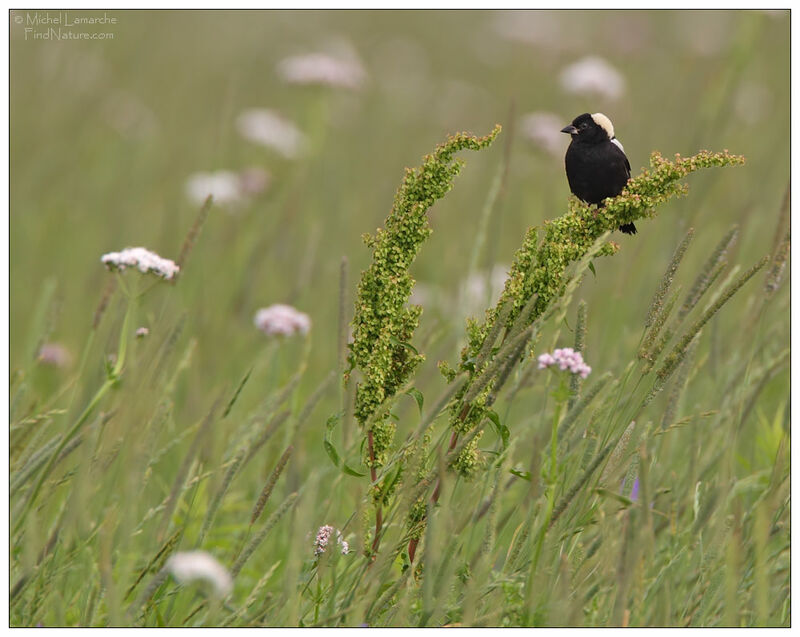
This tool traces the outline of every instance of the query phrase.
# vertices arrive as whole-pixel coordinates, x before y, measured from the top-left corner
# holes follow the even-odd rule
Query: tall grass
[[[682,13],[570,14],[577,30],[635,17],[655,36],[625,67],[635,116],[605,103],[632,157],[725,145],[747,156],[747,165],[689,176],[692,189],[685,200],[661,202],[660,193],[678,194],[683,177],[646,189],[681,164],[658,158],[631,193],[651,198],[638,208],[624,197],[599,212],[567,200],[560,162],[502,137],[520,129],[513,113],[541,101],[552,73],[520,62],[528,45],[499,38],[494,14],[326,14],[326,27],[344,29],[367,57],[373,82],[359,93],[261,86],[263,46],[293,39],[297,24],[322,32],[321,14],[218,14],[219,59],[198,51],[207,103],[197,97],[193,76],[168,72],[190,45],[190,32],[162,14],[175,29],[154,39],[153,49],[118,40],[115,50],[12,43],[27,77],[12,71],[12,283],[10,388],[10,623],[15,626],[789,626],[788,171],[776,160],[786,141],[755,134],[718,105],[745,99],[757,76],[762,88],[782,96],[785,23],[752,12],[716,16],[734,33],[727,65],[722,57],[702,57],[680,29]],[[392,186],[448,129],[485,129],[509,109],[507,81],[520,87],[503,133],[494,145],[465,134],[458,145],[467,164],[449,192],[453,154],[407,173],[395,206],[434,229],[414,262],[418,243],[371,244],[385,265],[372,282],[376,295],[357,294],[355,273],[370,272],[369,253],[356,243],[390,211]],[[492,108],[482,107],[479,95],[420,107],[393,88],[406,74],[404,63],[429,55],[443,75],[426,78],[444,87],[451,74],[472,72],[448,48],[493,45],[501,65],[481,70]],[[164,126],[157,138],[76,137],[69,131],[86,119],[85,96],[103,96],[113,81],[141,87]],[[309,154],[292,164],[269,158],[234,137],[235,110],[281,99],[309,136]],[[190,171],[256,164],[269,165],[274,185],[235,214],[219,203],[181,203],[183,180]],[[173,285],[133,271],[104,273],[99,258],[104,251],[139,244],[154,246],[183,269]],[[464,330],[455,304],[463,278],[481,278],[496,262],[508,265],[511,276],[500,298],[488,300]],[[687,104],[675,105],[676,118],[646,108],[660,89],[644,81],[664,59],[657,43],[675,44]],[[268,338],[251,324],[259,306],[289,301],[313,317],[310,333]],[[205,581],[185,582],[174,570],[176,554],[210,553],[233,577],[233,591],[220,595]],[[32,79],[98,55],[113,71],[63,87],[56,107]],[[538,368],[537,355],[570,345],[594,368],[587,378]],[[399,280],[403,298],[381,317],[408,319],[384,333],[370,321],[373,300]],[[73,157],[84,181],[23,142],[49,137],[57,157]],[[650,217],[634,239],[606,233],[632,214]],[[62,342],[74,353],[70,362],[44,360],[43,344]],[[153,25],[145,14],[123,13],[130,38]],[[406,298],[417,278],[433,294],[412,311]],[[554,108],[566,121],[586,108],[566,96]],[[315,551],[315,536],[324,524],[335,528],[324,551]],[[350,323],[357,366],[346,383]],[[210,16],[181,14],[205,34]],[[784,121],[781,99],[772,101],[773,120]],[[532,73],[537,94],[513,73]],[[391,40],[402,25],[414,41]],[[68,225],[64,196],[77,203]],[[476,105],[462,126],[463,104]],[[51,174],[53,188],[34,188]]]

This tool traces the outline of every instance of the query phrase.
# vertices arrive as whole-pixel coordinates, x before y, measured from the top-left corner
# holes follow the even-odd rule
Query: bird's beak
[[[576,134],[578,133],[578,129],[573,125],[569,125],[565,127],[559,132],[570,134]]]

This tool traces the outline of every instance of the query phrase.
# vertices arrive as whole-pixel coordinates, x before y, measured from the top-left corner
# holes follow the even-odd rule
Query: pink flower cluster
[[[576,352],[571,348],[560,348],[554,350],[553,354],[545,353],[538,357],[538,365],[539,369],[544,369],[557,364],[560,370],[568,370],[574,374],[579,374],[582,378],[586,378],[591,371],[591,367],[585,363],[580,352]]]
[[[327,546],[335,530],[337,537],[337,543],[340,545],[342,554],[349,554],[349,546],[348,542],[344,540],[340,531],[329,525],[325,525],[319,528],[315,541],[315,547],[314,552],[315,556],[318,556],[325,552]]]
[[[44,364],[59,368],[66,368],[70,366],[73,357],[68,349],[64,346],[58,343],[44,343],[40,348],[38,354],[38,360]]]

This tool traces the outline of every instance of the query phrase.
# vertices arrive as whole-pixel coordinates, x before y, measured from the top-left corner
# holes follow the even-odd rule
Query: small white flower
[[[309,144],[303,132],[292,122],[274,110],[259,108],[244,110],[237,118],[236,123],[237,130],[244,138],[250,141],[264,146],[276,151],[288,159],[293,159],[303,154]]]
[[[625,90],[625,80],[621,73],[602,58],[594,56],[588,56],[565,68],[560,75],[560,82],[563,89],[568,93],[589,96],[596,95],[614,100],[622,96]]]
[[[540,148],[558,157],[564,153],[567,139],[560,131],[563,126],[562,117],[550,112],[533,112],[522,117],[520,124],[523,135]]]
[[[111,252],[103,255],[100,260],[110,270],[118,270],[123,271],[129,267],[134,267],[143,273],[151,273],[167,280],[173,279],[179,272],[180,268],[174,261],[160,257],[159,255],[143,247],[126,248],[119,252]]]
[[[186,184],[186,194],[189,200],[196,205],[202,205],[210,194],[214,202],[231,212],[236,210],[239,206],[247,202],[249,198],[262,192],[268,187],[271,177],[269,172],[259,167],[249,167],[238,173],[232,171],[224,170],[213,172],[201,172],[195,173],[188,178]]]
[[[310,53],[302,55],[292,56],[280,61],[276,70],[283,80],[290,84],[309,85],[317,84],[337,88],[344,88],[354,90],[360,88],[366,78],[366,74],[362,66],[355,56],[351,56],[347,59],[343,57],[335,57],[325,53]]]
[[[202,580],[210,583],[216,595],[220,597],[225,597],[231,592],[233,585],[232,579],[226,568],[210,554],[204,551],[177,552],[170,557],[166,564],[165,568],[180,584],[187,584],[197,580]]]
[[[472,316],[482,312],[485,308],[497,301],[503,289],[508,276],[508,266],[500,264],[492,267],[490,271],[476,273],[466,278],[462,283],[460,289],[461,306],[466,314]]]
[[[140,339],[145,337],[149,335],[149,328],[145,327],[139,327],[135,332],[135,336]]]
[[[224,206],[236,206],[242,202],[242,195],[239,175],[231,171],[222,170],[214,172],[201,172],[195,173],[188,178],[186,184],[186,195],[195,205],[202,205],[210,194],[213,198],[214,203]]]
[[[293,307],[282,304],[275,304],[266,308],[259,309],[254,318],[254,323],[257,328],[268,335],[277,335],[290,336],[296,333],[306,334],[310,330],[311,321],[308,315],[297,310]]]

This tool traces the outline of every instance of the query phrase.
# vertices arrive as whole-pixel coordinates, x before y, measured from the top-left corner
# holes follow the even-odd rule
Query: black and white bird
[[[565,168],[571,192],[584,202],[601,205],[604,199],[616,196],[623,190],[630,177],[630,164],[621,143],[616,139],[612,123],[608,117],[601,113],[584,113],[575,118],[570,125],[563,128],[561,132],[571,134],[571,142],[565,155]],[[633,223],[620,225],[619,229],[624,233],[634,234],[638,231]]]

